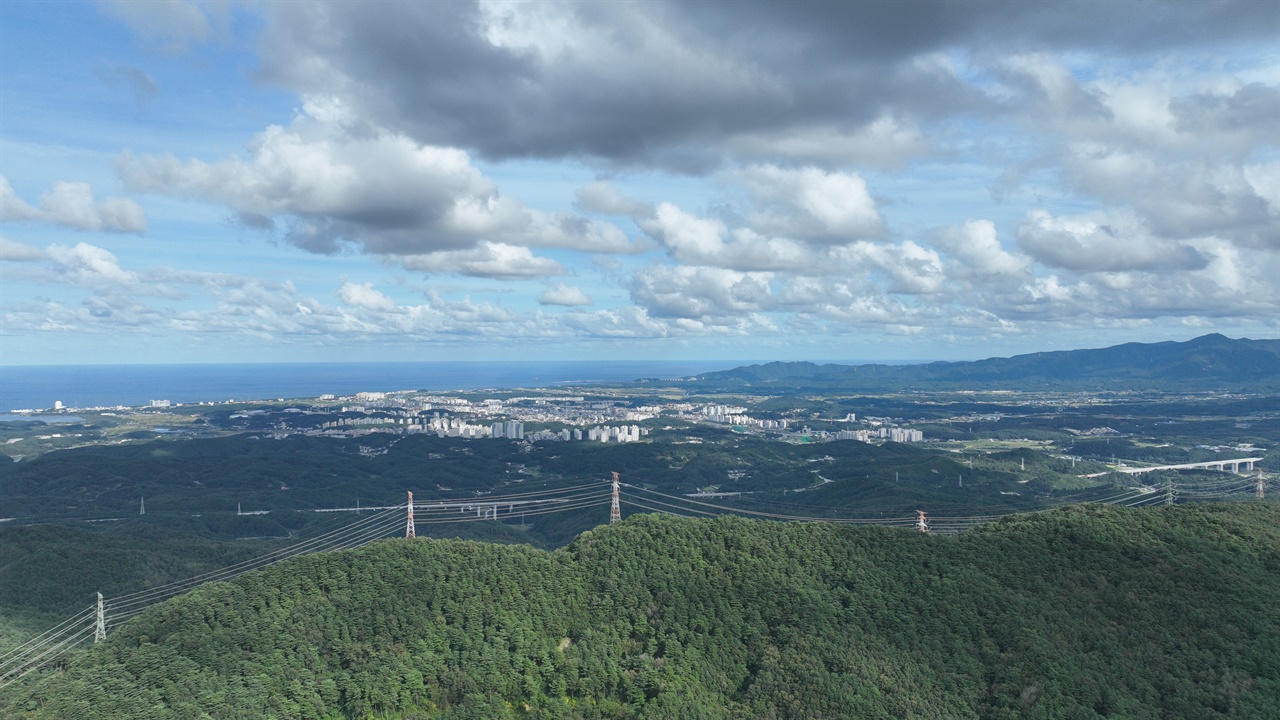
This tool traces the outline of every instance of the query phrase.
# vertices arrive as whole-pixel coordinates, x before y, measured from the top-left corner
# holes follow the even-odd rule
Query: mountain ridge
[[[810,362],[775,362],[737,367],[729,370],[705,373],[686,379],[686,383],[700,390],[760,388],[879,390],[892,389],[1078,389],[1082,390],[1153,389],[1203,390],[1241,387],[1248,390],[1280,389],[1280,339],[1231,339],[1215,332],[1183,342],[1127,343],[1104,348],[1049,351],[971,361],[942,361],[916,365],[846,365],[830,363],[820,365]]]

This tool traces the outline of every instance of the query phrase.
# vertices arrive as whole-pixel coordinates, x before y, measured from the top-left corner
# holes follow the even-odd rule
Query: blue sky
[[[1275,338],[1280,302],[1280,14],[1267,2],[962,3],[661,2],[163,2],[5,2],[0,12],[0,364],[480,359],[963,359],[1125,342],[1185,339],[1206,333]]]

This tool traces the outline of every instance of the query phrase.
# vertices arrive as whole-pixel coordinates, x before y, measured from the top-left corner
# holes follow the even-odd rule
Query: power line
[[[92,637],[101,638],[108,624],[117,625],[146,611],[150,606],[209,582],[226,580],[279,562],[318,552],[353,548],[396,534],[402,510],[409,512],[408,535],[412,536],[414,526],[513,519],[518,505],[521,518],[590,509],[610,504],[612,521],[620,518],[620,485],[627,488],[627,503],[648,511],[685,517],[739,514],[786,521],[918,527],[935,534],[954,534],[1022,511],[985,515],[942,517],[930,514],[927,520],[908,517],[855,518],[823,517],[753,510],[694,500],[616,481],[616,472],[607,497],[598,483],[562,488],[549,488],[503,495],[414,502],[410,492],[408,504],[385,507],[371,516],[331,529],[339,520],[318,526],[319,534],[275,551],[198,575],[103,601],[108,612],[104,613],[96,603],[0,656],[0,688],[63,656]],[[1195,498],[1243,496],[1257,491],[1255,480],[1229,479],[1179,484],[1167,479],[1163,493],[1149,487],[1131,488],[1090,502],[1134,507],[1172,501],[1178,497]],[[774,506],[804,507],[775,502]]]
[[[127,609],[138,605],[159,602],[154,599],[162,595],[173,596],[206,582],[228,579],[238,574],[303,555],[327,550],[353,547],[389,534],[387,520],[399,514],[399,510],[386,510],[379,513],[303,542],[230,566],[154,588],[110,599],[109,603],[113,610]],[[535,511],[523,510],[526,517],[581,509],[602,503],[583,500],[598,500],[601,496],[598,486],[580,486],[594,492],[569,495],[558,498],[548,498],[538,501],[551,505]],[[442,517],[434,516],[415,520],[416,525],[426,525],[496,519],[500,513],[500,506],[508,503],[501,501],[518,496],[501,496],[471,505],[478,508],[493,507],[493,515],[485,514],[475,518]],[[520,494],[520,496],[541,495],[578,488],[570,488],[560,491],[540,491]]]
[[[77,633],[70,636],[29,661],[13,668],[0,677],[0,689],[32,672],[48,662],[56,659],[75,646],[92,637],[93,625],[80,628]]]
[[[28,644],[21,654],[16,655],[6,660],[0,667],[0,678],[11,677],[29,667],[34,663],[39,662],[48,656],[51,650],[56,652],[60,648],[64,647],[69,639],[77,636],[86,630],[93,628],[92,616],[78,619],[77,624],[65,628],[55,633],[49,634],[41,641]]]
[[[68,626],[88,618],[96,611],[96,605],[90,605],[77,614],[56,626],[12,649],[0,656],[0,668],[7,664],[12,656],[27,652],[29,647],[38,643],[53,634],[58,633]]]
[[[116,604],[142,596],[156,593],[175,586],[202,582],[209,578],[242,568],[246,568],[283,555],[292,555],[315,545],[324,543],[329,538],[349,532],[353,529],[373,524],[399,514],[392,509],[359,520],[334,530],[273,552],[182,580],[172,582],[142,591],[111,598],[109,602]]]
[[[641,487],[623,483],[627,487],[645,493],[681,502],[715,509],[725,512],[739,513],[777,519],[804,521],[833,522],[852,524],[884,524],[885,518],[832,518],[792,515],[750,510],[694,500],[679,496],[675,496]]]

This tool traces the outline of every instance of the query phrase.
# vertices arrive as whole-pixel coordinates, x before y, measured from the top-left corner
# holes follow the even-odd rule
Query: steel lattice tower
[[[612,474],[612,495],[610,513],[610,523],[615,523],[621,520],[619,493],[619,475],[615,470]]]
[[[917,510],[918,517],[917,528],[921,533],[929,533],[929,528],[927,520],[927,513],[921,510]]]
[[[407,512],[406,538],[416,538],[414,523],[413,510],[413,496],[411,491],[408,491]]]
[[[98,591],[97,595],[96,616],[94,639],[94,644],[106,639],[105,613],[103,594]]]

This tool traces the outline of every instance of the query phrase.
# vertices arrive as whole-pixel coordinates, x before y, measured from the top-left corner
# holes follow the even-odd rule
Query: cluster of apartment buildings
[[[758,419],[746,414],[746,408],[712,404],[699,407],[687,406],[681,408],[680,416],[684,418],[744,427],[785,432],[789,429],[789,421],[785,419]],[[880,425],[888,419],[868,419],[871,424],[881,426],[865,429],[847,430],[830,433],[823,431],[813,434],[806,426],[799,433],[808,436],[816,435],[822,439],[855,440],[868,443],[884,441],[906,443],[923,441],[923,433],[918,430]],[[856,413],[849,413],[839,422],[850,423],[858,422]]]
[[[362,393],[356,397],[363,403],[341,406],[343,412],[377,413],[380,417],[349,418],[324,423],[324,430],[364,429],[370,431],[377,426],[393,426],[401,432],[433,432],[441,437],[484,438],[502,438],[533,442],[554,441],[637,442],[648,435],[649,429],[631,423],[667,415],[690,421],[723,424],[736,427],[832,440],[854,440],[870,443],[888,441],[907,443],[924,441],[922,431],[893,426],[889,418],[868,418],[864,423],[872,427],[834,432],[791,429],[792,420],[755,418],[748,414],[745,407],[716,404],[697,405],[680,403],[629,408],[617,401],[586,400],[581,397],[524,397],[475,401],[451,396],[388,397],[378,393]],[[524,421],[578,426],[556,430],[550,429],[524,434]],[[857,423],[856,414],[848,413],[839,423]],[[430,417],[426,414],[433,408],[439,408]]]
[[[710,404],[694,409],[692,405],[676,408],[679,415],[686,419],[695,419],[734,426],[752,427],[767,430],[786,430],[788,426],[788,421],[784,419],[775,420],[757,419],[746,414],[748,408],[732,406]]]
[[[384,428],[391,428],[408,433],[435,433],[439,437],[458,437],[467,439],[484,438],[526,440],[524,423],[513,420],[492,423],[488,426],[470,423],[458,417],[441,416],[437,413],[432,417],[370,417],[346,418],[322,423],[321,430],[333,431]],[[578,441],[585,439],[590,441],[623,443],[636,442],[649,434],[648,428],[621,425],[617,426],[600,426],[591,428],[584,434],[583,429],[542,430],[528,435],[527,439],[534,442],[547,440]]]
[[[403,417],[368,417],[346,418],[326,422],[321,425],[321,430],[329,430],[391,428],[407,433],[435,433],[438,437],[485,438],[509,438],[519,440],[524,440],[524,424],[516,421],[497,422],[490,425],[474,424],[458,417],[442,416],[437,411],[433,416]],[[344,407],[343,412],[349,412],[354,409]]]
[[[520,422],[510,420],[504,423],[502,422],[496,422],[491,425],[490,430],[490,437],[495,438],[506,438],[520,440],[524,440],[524,424]]]
[[[628,426],[608,426],[591,428],[588,432],[588,439],[601,442],[637,442],[644,436],[648,436],[648,429],[634,425]]]
[[[874,442],[878,440],[886,440],[901,443],[922,442],[924,438],[922,431],[907,428],[889,427],[881,427],[874,429],[847,430],[834,433],[834,440],[855,440],[863,442]]]

